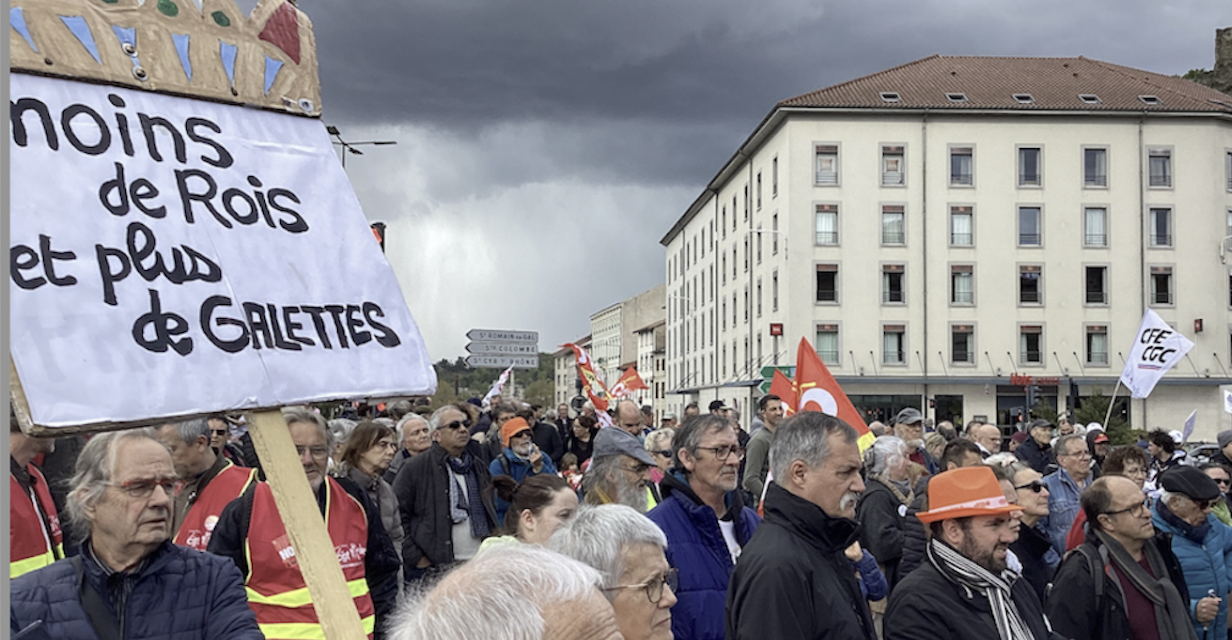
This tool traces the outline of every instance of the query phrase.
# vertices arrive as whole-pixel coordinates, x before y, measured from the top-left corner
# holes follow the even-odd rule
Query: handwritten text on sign
[[[319,121],[138,91],[16,74],[11,79],[12,222],[10,251],[13,353],[37,425],[55,426],[120,421],[348,397],[429,393],[436,384],[421,338],[387,262],[383,258]]]

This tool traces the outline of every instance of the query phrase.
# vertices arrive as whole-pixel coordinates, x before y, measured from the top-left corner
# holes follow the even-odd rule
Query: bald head
[[[990,453],[994,454],[999,452],[1001,447],[1001,431],[996,425],[984,424],[975,428],[975,441]]]
[[[632,435],[637,436],[642,435],[643,427],[641,423],[641,411],[637,404],[629,400],[623,400],[618,403],[617,408],[616,425]]]

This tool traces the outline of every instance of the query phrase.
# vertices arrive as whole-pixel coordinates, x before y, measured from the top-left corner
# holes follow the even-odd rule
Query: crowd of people
[[[833,416],[807,411],[785,418],[781,399],[767,394],[745,429],[737,413],[719,400],[655,421],[653,410],[624,399],[602,417],[588,403],[575,415],[563,403],[554,410],[500,398],[441,406],[404,402],[328,421],[312,407],[286,408],[283,416],[365,632],[371,638],[622,638],[626,640],[963,639],[1230,639],[1227,603],[1232,587],[1232,519],[1226,502],[1232,477],[1232,430],[1218,434],[1219,454],[1200,467],[1189,463],[1176,435],[1153,429],[1141,443],[1113,447],[1100,426],[1036,420],[1006,436],[996,424],[930,425],[916,408],[902,409],[889,424],[869,424],[874,439],[862,452],[856,429]],[[313,601],[242,418],[222,416],[53,441],[24,435],[11,415],[11,633],[26,638],[325,638]]]

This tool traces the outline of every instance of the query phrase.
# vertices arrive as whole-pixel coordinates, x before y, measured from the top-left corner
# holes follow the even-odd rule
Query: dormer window
[[[1018,103],[1023,104],[1030,104],[1034,103],[1034,99],[1032,95],[1028,93],[1016,93],[1011,95]]]
[[[1094,94],[1079,94],[1078,96],[1081,101],[1087,104],[1100,104],[1101,102],[1100,98]]]
[[[963,103],[967,102],[967,96],[963,93],[947,93],[946,96],[949,101],[953,103]]]
[[[1155,106],[1161,104],[1161,101],[1157,96],[1153,95],[1139,95],[1138,98],[1145,104]]]
[[[894,92],[880,92],[880,97],[883,102],[890,103],[896,103],[901,101],[900,93]]]

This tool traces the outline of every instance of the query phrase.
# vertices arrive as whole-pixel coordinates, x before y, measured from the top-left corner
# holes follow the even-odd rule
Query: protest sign
[[[1193,343],[1166,323],[1154,310],[1148,309],[1144,315],[1133,345],[1120,377],[1120,382],[1130,389],[1134,398],[1147,398],[1161,377],[1193,348]]]
[[[35,424],[45,427],[121,423],[226,410],[271,407],[341,398],[431,394],[437,382],[419,332],[319,120],[116,87],[14,73],[11,79],[11,353]]]

